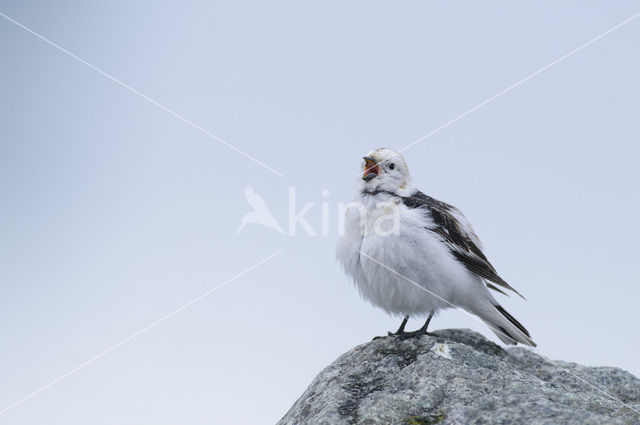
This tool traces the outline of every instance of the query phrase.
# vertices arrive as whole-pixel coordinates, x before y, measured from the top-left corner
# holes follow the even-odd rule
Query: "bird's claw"
[[[376,336],[371,340],[376,340],[388,337],[399,336],[405,333],[404,331],[402,332],[394,332],[388,331],[387,334],[387,336]]]
[[[432,337],[435,337],[436,335],[432,333],[428,332],[420,331],[415,331],[411,332],[405,332],[398,334],[394,335],[397,336],[399,340],[404,340],[416,337],[420,337],[424,335]]]
[[[417,332],[405,332],[401,334],[396,335],[398,336],[396,337],[401,340],[406,340],[415,337],[420,336],[421,334]]]

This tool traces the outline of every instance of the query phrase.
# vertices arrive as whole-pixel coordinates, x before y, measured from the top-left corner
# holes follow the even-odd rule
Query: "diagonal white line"
[[[280,250],[256,263],[211,289],[203,293],[192,300],[135,332],[121,341],[89,359],[31,393],[0,410],[1,415],[16,407],[40,393],[53,386],[66,378],[105,356],[116,349],[167,320],[206,297],[221,289],[230,283],[282,253],[284,251]]]
[[[358,250],[359,253],[374,262],[424,291],[453,307],[461,310],[475,320],[486,325],[491,328],[494,332],[499,333],[511,339],[511,337],[500,330],[495,328],[491,325],[482,321],[481,319],[470,313],[461,307],[454,304],[425,288],[414,281],[396,271],[390,267],[364,253],[360,250]],[[551,363],[573,377],[603,393],[612,399],[635,412],[640,414],[640,410],[639,410],[620,400],[605,390],[591,383],[556,363],[545,356],[532,350],[528,351]]]
[[[473,112],[485,105],[502,96],[513,89],[521,85],[527,81],[566,59],[614,31],[639,17],[640,17],[640,12],[620,23],[594,38],[583,44],[531,74],[494,95],[482,102],[428,133],[400,150],[399,152],[406,150],[436,133],[440,131]]]
[[[587,47],[593,43],[634,20],[640,16],[639,12],[592,39],[586,42],[564,55],[515,83],[459,115],[423,136],[397,151],[396,154],[381,162],[389,161],[392,158],[453,124],[459,120],[500,97],[529,80]]]
[[[186,118],[173,110],[161,104],[155,100],[149,97],[120,80],[95,66],[34,31],[1,12],[0,16],[13,23],[28,32],[87,66],[118,84],[128,90],[165,111],[211,138],[221,143],[225,146],[231,149],[275,174],[282,177],[282,174],[254,157],[239,149]]]

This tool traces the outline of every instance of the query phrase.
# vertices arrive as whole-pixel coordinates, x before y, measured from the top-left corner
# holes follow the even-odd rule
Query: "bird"
[[[469,222],[457,208],[425,194],[413,186],[408,167],[402,155],[388,148],[379,148],[364,155],[363,172],[358,180],[356,198],[345,211],[344,228],[337,242],[336,256],[345,273],[354,283],[362,298],[391,315],[404,318],[398,330],[387,334],[404,339],[429,334],[428,327],[431,320],[441,309],[460,308],[478,317],[506,344],[536,346],[527,329],[497,302],[490,290],[505,294],[509,291],[524,297],[500,276],[484,254],[482,244]],[[404,331],[410,316],[426,318],[424,325],[416,331]]]
[[[282,234],[284,233],[284,231],[273,216],[263,199],[254,191],[252,187],[248,186],[245,189],[245,197],[247,202],[253,209],[253,211],[247,213],[242,217],[241,222],[236,232],[236,236],[239,234],[246,224],[251,223],[259,224],[273,229]]]

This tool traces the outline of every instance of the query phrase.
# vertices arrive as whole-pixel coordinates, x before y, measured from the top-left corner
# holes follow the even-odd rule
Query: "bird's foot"
[[[403,335],[404,334],[408,332],[397,330],[399,331],[393,332],[389,331],[387,332],[387,336],[375,336],[372,340],[374,341],[380,339],[385,338],[388,336],[390,337]]]
[[[398,339],[403,340],[418,337],[425,335],[434,337],[435,335],[429,332],[427,332],[423,330],[415,330],[417,331],[408,332],[404,332],[395,335]]]

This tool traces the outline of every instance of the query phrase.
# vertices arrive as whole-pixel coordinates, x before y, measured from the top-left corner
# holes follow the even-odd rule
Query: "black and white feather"
[[[470,271],[485,279],[488,287],[501,293],[507,295],[504,291],[492,284],[491,282],[514,292],[523,298],[521,294],[499,276],[482,251],[482,245],[479,239],[466,219],[457,208],[429,196],[417,190],[412,195],[402,198],[403,203],[410,208],[422,208],[428,211],[435,223],[429,230],[438,234],[449,247],[452,254]]]

